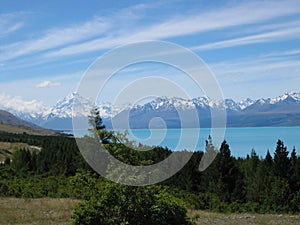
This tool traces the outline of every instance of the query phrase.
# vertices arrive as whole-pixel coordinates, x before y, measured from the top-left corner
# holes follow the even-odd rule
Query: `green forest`
[[[194,153],[190,161],[175,175],[169,179],[159,184],[141,187],[127,186],[114,183],[99,175],[89,167],[81,155],[74,138],[70,136],[40,136],[25,134],[0,133],[0,142],[21,143],[26,143],[31,146],[38,146],[42,149],[38,152],[33,152],[25,148],[16,149],[10,157],[0,164],[0,197],[35,198],[46,197],[84,199],[75,209],[72,218],[72,224],[192,224],[186,213],[188,209],[195,209],[222,212],[231,212],[240,213],[244,212],[263,213],[300,213],[300,158],[296,153],[296,149],[288,150],[282,140],[277,140],[277,146],[273,155],[267,150],[265,157],[259,157],[253,149],[247,156],[237,158],[231,155],[230,146],[226,141],[223,142],[214,161],[205,171],[201,172],[197,169],[204,153],[200,151]],[[96,114],[90,121],[93,126],[92,133],[97,134],[110,153],[125,163],[133,165],[151,165],[164,159],[172,153],[168,148],[156,147],[149,151],[136,151],[117,141],[122,137],[126,142],[126,136],[121,136],[105,130],[100,117]],[[206,150],[214,148],[210,135],[206,142]],[[145,147],[139,144],[140,149]]]

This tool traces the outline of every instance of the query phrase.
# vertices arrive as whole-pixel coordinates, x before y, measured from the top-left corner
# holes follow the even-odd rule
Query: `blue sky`
[[[159,40],[173,42],[194,51],[210,68],[215,75],[221,87],[225,97],[240,100],[249,97],[254,99],[262,97],[275,97],[289,91],[300,91],[300,1],[294,1],[160,1],[156,3],[152,1],[105,1],[101,0],[83,1],[44,1],[2,0],[0,10],[0,96],[1,104],[22,105],[33,109],[45,105],[51,105],[68,94],[75,91],[84,72],[95,59],[111,49],[132,42],[148,40]],[[127,82],[125,75],[120,79],[114,79],[115,88],[119,88]],[[163,69],[155,74],[163,76],[168,72]],[[196,90],[192,90],[192,96],[203,95]],[[134,76],[139,76],[140,70],[136,68]],[[190,87],[186,84],[182,84],[185,89]],[[128,82],[132,79],[128,76]]]

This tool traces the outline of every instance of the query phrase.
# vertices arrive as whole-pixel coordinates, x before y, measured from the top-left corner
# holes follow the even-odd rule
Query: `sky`
[[[35,110],[52,105],[69,94],[76,91],[85,73],[93,62],[107,52],[130,43],[153,40],[170,42],[188,49],[200,57],[214,75],[225,97],[239,101],[246,98],[276,97],[288,91],[300,91],[300,4],[299,0],[291,1],[205,1],[197,0],[193,1],[165,0],[156,2],[150,1],[108,1],[104,0],[78,1],[64,1],[2,0],[0,10],[0,105],[7,105],[20,109]],[[200,96],[204,93],[185,78],[186,74],[169,66],[155,63],[143,63],[136,65],[132,65],[114,76],[107,85],[106,100],[111,101],[135,80],[150,76],[172,78],[179,88],[188,91],[191,97]],[[166,85],[167,95],[174,96],[177,92],[172,85]],[[142,84],[133,90],[140,93],[144,88]],[[148,85],[158,85],[164,82],[149,82]]]

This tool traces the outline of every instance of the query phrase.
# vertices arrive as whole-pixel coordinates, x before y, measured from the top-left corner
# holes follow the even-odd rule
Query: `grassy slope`
[[[202,211],[189,211],[188,214],[191,218],[195,217],[197,215],[198,219],[196,220],[196,224],[210,225],[246,225],[250,224],[265,225],[296,225],[300,224],[300,215],[292,215],[282,214],[284,215],[258,214],[243,213],[239,214],[225,214],[217,213]]]
[[[35,135],[54,135],[55,133],[55,131],[48,130],[35,128],[22,126],[8,124],[4,123],[0,123],[0,132],[15,133],[21,134],[24,133]]]
[[[50,198],[34,199],[0,198],[0,224],[66,224],[70,224],[72,212],[74,208],[81,200],[67,199],[52,199]],[[225,214],[200,211],[189,211],[188,214],[191,218],[198,214],[197,224],[222,225],[246,225],[250,224],[269,225],[285,225],[300,224],[300,215],[280,215],[258,214]]]
[[[37,199],[28,199],[6,198],[0,198],[0,224],[63,224],[70,224],[73,208],[81,201],[72,199],[51,199],[47,198]]]

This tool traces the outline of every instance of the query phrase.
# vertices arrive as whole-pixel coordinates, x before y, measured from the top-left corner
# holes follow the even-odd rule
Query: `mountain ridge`
[[[32,123],[21,119],[17,117],[11,113],[4,110],[0,110],[0,132],[20,133],[36,134],[41,135],[52,135],[56,133],[53,131],[47,130],[40,127],[35,124]]]
[[[244,100],[237,102],[232,99],[225,99],[221,101],[212,100],[205,96],[189,99],[185,99],[178,97],[170,97],[163,96],[155,99],[142,105],[126,105],[119,107],[114,106],[110,103],[103,103],[99,104],[100,113],[108,127],[111,127],[111,119],[122,120],[126,120],[123,115],[129,115],[130,124],[135,128],[148,128],[148,122],[154,117],[160,117],[169,121],[170,128],[178,128],[180,122],[178,116],[175,111],[180,110],[186,113],[196,109],[203,125],[209,126],[210,114],[210,110],[214,108],[223,107],[226,109],[227,115],[228,126],[269,126],[300,125],[300,120],[299,116],[300,110],[300,92],[287,92],[282,95],[274,98],[262,98],[255,100],[248,98]],[[7,109],[14,114],[25,120],[47,128],[62,130],[67,129],[71,129],[72,125],[72,116],[77,117],[85,117],[89,115],[91,107],[94,105],[91,100],[83,98],[76,93],[72,93],[59,101],[53,107],[45,108],[40,112],[33,113],[19,112]],[[79,106],[79,110],[72,111],[73,103]],[[262,118],[267,115],[271,118]]]

